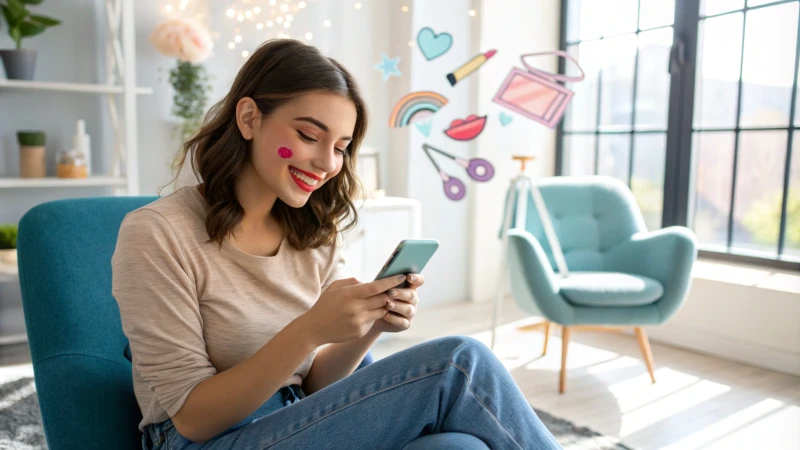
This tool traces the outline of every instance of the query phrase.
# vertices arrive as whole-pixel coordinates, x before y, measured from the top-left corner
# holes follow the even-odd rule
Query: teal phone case
[[[437,240],[404,240],[400,243],[384,265],[375,279],[381,279],[395,275],[415,273],[421,273],[426,265],[438,248],[439,244]],[[408,283],[404,283],[402,287],[407,287]]]

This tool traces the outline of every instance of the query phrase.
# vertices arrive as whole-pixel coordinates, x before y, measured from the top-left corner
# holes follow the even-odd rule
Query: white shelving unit
[[[7,92],[24,90],[35,96],[36,91],[99,95],[105,96],[113,137],[113,149],[94,148],[94,152],[112,150],[111,170],[106,174],[98,174],[82,179],[73,179],[52,177],[32,178],[0,177],[0,189],[28,189],[111,186],[115,195],[139,195],[137,143],[137,95],[153,94],[152,88],[136,87],[134,8],[133,0],[104,0],[106,23],[106,75],[104,84],[86,83],[70,83],[0,79],[0,100]],[[16,344],[27,342],[22,310],[20,306],[4,307],[0,313],[0,345]],[[19,278],[16,266],[0,265],[0,283],[19,283]]]
[[[60,92],[105,96],[113,135],[112,162],[110,171],[106,174],[94,174],[87,179],[26,178],[0,177],[0,188],[51,188],[105,186],[114,187],[114,195],[139,195],[137,143],[137,95],[148,95],[154,93],[151,88],[136,86],[134,10],[133,0],[104,0],[106,23],[106,79],[104,84],[86,83],[69,83],[19,80],[0,80],[0,99],[5,92],[20,90]]]

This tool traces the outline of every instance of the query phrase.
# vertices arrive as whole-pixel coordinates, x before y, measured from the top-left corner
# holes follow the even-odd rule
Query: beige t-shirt
[[[340,246],[326,246],[297,252],[284,238],[275,257],[263,257],[247,254],[226,240],[221,249],[215,242],[209,242],[204,222],[209,208],[204,198],[195,187],[184,187],[152,203],[127,214],[122,223],[112,261],[112,292],[119,306],[123,330],[130,343],[134,391],[143,416],[139,429],[144,430],[145,425],[165,421],[179,411],[193,388],[200,382],[234,366],[250,357],[289,323],[311,307],[330,283],[341,277],[344,261],[340,254]],[[315,355],[314,350],[283,385],[300,384],[309,371]]]

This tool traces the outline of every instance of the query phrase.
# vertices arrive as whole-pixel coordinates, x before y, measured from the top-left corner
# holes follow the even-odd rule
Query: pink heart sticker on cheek
[[[286,159],[290,158],[294,155],[291,149],[285,147],[281,147],[278,149],[278,153],[281,158]]]

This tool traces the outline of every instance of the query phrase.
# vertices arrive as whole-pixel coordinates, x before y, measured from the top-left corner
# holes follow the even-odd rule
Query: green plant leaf
[[[56,26],[62,23],[58,20],[44,16],[34,15],[30,15],[30,22],[35,22],[43,26],[48,27]]]
[[[40,34],[45,31],[46,27],[45,27],[34,22],[22,22],[19,27],[21,31],[23,37],[31,37]]]
[[[9,25],[9,28],[13,28],[13,25],[16,21],[12,15],[11,11],[8,6],[4,5],[0,5],[0,8],[6,21]]]
[[[9,23],[10,27],[12,27],[22,20],[25,16],[29,14],[27,10],[23,4],[18,0],[8,0],[7,5],[12,19]]]
[[[18,25],[9,30],[9,33],[12,38],[15,42],[16,43],[16,47],[18,50],[21,46],[21,41],[23,37],[22,33]]]

